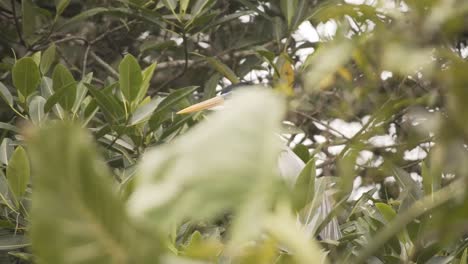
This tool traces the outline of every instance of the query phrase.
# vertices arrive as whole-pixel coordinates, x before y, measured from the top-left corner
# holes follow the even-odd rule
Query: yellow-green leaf
[[[55,60],[56,48],[55,44],[51,44],[45,51],[42,56],[42,58],[40,64],[40,69],[42,73],[42,74],[46,74],[48,72],[54,61]]]
[[[141,69],[137,61],[131,54],[127,54],[121,62],[119,66],[119,82],[122,93],[126,99],[131,103],[138,97],[143,82],[143,78]]]
[[[30,167],[28,157],[23,147],[19,146],[15,150],[12,156],[9,161],[7,169],[7,177],[12,193],[15,195],[17,204],[26,191],[27,185],[29,183],[30,175]]]
[[[13,83],[18,91],[19,91],[24,98],[26,98],[35,91],[40,81],[40,74],[39,69],[34,60],[28,56],[17,61],[14,66],[12,71]]]

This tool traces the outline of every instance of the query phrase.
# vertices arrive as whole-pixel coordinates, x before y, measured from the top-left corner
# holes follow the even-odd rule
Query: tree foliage
[[[467,151],[468,47],[468,2],[461,0],[310,1],[306,0],[122,0],[118,1],[34,0],[0,1],[0,208],[0,256],[4,262],[73,263],[189,263],[193,261],[245,263],[427,263],[467,263],[468,182]],[[295,212],[311,207],[324,192],[333,193],[336,205],[329,217],[314,230],[317,235],[333,216],[338,217],[343,237],[338,241],[309,239],[296,225]],[[203,113],[179,115],[175,112],[201,100],[211,98],[232,83],[269,84],[262,90],[254,85],[234,98],[230,108],[205,119]],[[289,145],[307,165],[294,185],[275,178],[275,159],[280,149],[274,133],[285,134]],[[331,189],[324,182],[334,182]]]

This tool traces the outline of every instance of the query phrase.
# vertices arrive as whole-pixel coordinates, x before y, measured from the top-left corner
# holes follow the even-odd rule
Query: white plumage
[[[304,217],[298,218],[298,224],[303,228],[305,233],[310,237],[315,233],[315,231],[324,219],[328,216],[332,209],[332,199],[329,193],[325,192],[321,196],[317,198],[322,200],[319,207],[311,206],[308,212],[302,212]],[[280,154],[278,161],[278,165],[281,176],[292,186],[295,184],[298,176],[305,166],[305,163],[289,148],[285,146]],[[319,236],[323,239],[337,240],[341,238],[341,233],[337,219],[334,217],[322,230]],[[327,184],[327,181],[323,181],[316,179],[315,188],[316,191],[323,188],[322,184]]]

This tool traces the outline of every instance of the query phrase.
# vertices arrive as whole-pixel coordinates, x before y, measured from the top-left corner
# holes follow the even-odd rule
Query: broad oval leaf
[[[61,95],[58,102],[64,109],[69,111],[72,109],[76,96],[76,82],[73,76],[69,70],[64,66],[62,64],[58,64],[55,68],[52,76],[53,84],[53,89],[56,93],[60,93]]]
[[[125,98],[132,104],[136,98],[138,98],[143,81],[143,77],[142,74],[141,69],[136,59],[131,55],[127,54],[121,62],[119,66],[119,82],[121,91]]]
[[[40,74],[39,69],[37,65],[33,59],[29,57],[25,57],[17,61],[14,66],[12,71],[13,83],[16,88],[21,94],[25,98],[35,91],[40,81]]]
[[[7,178],[12,192],[16,198],[17,206],[19,201],[26,191],[27,185],[29,183],[30,175],[30,169],[29,160],[26,152],[23,147],[19,146],[15,150],[9,162],[7,169]]]

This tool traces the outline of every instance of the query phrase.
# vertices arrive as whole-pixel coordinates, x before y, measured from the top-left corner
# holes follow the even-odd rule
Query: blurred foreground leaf
[[[123,203],[113,191],[110,173],[98,156],[90,136],[77,126],[65,123],[48,127],[39,132],[30,142],[33,163],[36,173],[34,180],[35,186],[33,197],[31,237],[34,251],[39,259],[39,263],[57,264],[70,263],[157,263],[157,258],[148,257],[148,255],[158,255],[158,242],[154,238],[150,244],[144,242],[150,235],[146,233],[139,233],[129,220],[124,210]]]
[[[280,149],[280,139],[274,132],[279,130],[284,109],[281,100],[269,91],[258,88],[236,95],[226,106],[225,110],[209,116],[207,120],[169,144],[149,151],[144,156],[136,180],[135,192],[130,198],[128,207],[131,214],[141,220],[149,221],[153,225],[157,224],[159,229],[167,230],[171,223],[177,223],[187,218],[194,219],[209,219],[231,210],[238,210],[232,233],[234,240],[254,235],[267,210],[268,202],[271,198],[277,159]],[[269,109],[269,113],[265,114],[265,109]],[[259,102],[256,98],[263,98]]]

